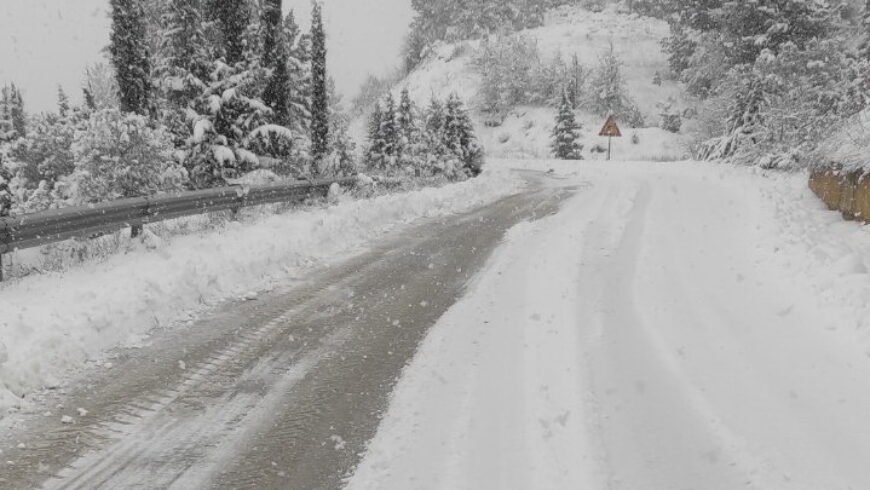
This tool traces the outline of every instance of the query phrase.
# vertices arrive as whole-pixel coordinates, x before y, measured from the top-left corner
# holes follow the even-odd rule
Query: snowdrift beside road
[[[495,169],[464,183],[365,200],[342,202],[334,207],[272,216],[255,223],[229,223],[225,228],[191,236],[178,237],[166,243],[139,246],[125,255],[116,255],[101,263],[88,264],[63,273],[29,277],[1,286],[0,297],[0,410],[20,403],[19,398],[45,386],[57,386],[67,372],[119,345],[138,344],[154,327],[165,327],[189,318],[195,309],[226,299],[231,299],[301,276],[314,265],[332,262],[355,252],[394,227],[422,218],[443,216],[472,209],[518,190],[522,185],[519,178]]]

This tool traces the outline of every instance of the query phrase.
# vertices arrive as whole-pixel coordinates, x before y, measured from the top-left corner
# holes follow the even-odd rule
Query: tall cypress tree
[[[150,75],[151,65],[147,46],[146,29],[144,22],[145,14],[140,0],[110,0],[112,12],[112,28],[110,48],[111,59],[115,68],[119,91],[120,104],[123,111],[147,115],[151,112],[151,84]]]
[[[174,109],[185,109],[200,95],[204,92],[209,77],[210,65],[210,57],[207,51],[207,42],[203,28],[203,16],[200,0],[170,0],[163,21],[165,26],[160,47],[161,53],[158,72],[164,83],[165,97]]]
[[[291,128],[302,133],[309,134],[311,114],[310,110],[311,78],[310,36],[304,33],[296,21],[294,12],[291,10],[285,18],[284,23],[284,41],[289,54],[287,64],[290,83],[288,89],[289,108],[290,114],[289,118],[292,123]]]
[[[245,39],[250,23],[250,11],[247,0],[218,0],[212,2],[213,14],[221,34],[222,44],[222,53],[225,61],[228,65],[233,66],[245,60]]]
[[[264,0],[263,18],[261,22],[263,40],[262,44],[261,65],[271,71],[263,96],[263,101],[273,112],[273,121],[285,127],[291,127],[291,88],[289,60],[289,47],[285,39],[282,12],[282,0]]]
[[[311,42],[312,46],[311,72],[312,76],[311,115],[311,133],[312,155],[315,162],[319,164],[329,154],[329,100],[326,62],[327,58],[326,38],[323,23],[321,5],[315,0],[313,4]]]

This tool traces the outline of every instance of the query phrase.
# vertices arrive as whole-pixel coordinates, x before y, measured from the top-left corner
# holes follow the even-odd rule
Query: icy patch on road
[[[87,360],[98,358],[107,350],[120,345],[140,344],[144,335],[155,327],[164,327],[188,318],[190,312],[218,301],[237,298],[256,299],[254,292],[302,275],[314,265],[331,262],[355,253],[388,231],[422,218],[443,216],[467,211],[519,190],[523,181],[505,170],[491,170],[479,178],[454,185],[380,197],[372,200],[344,201],[333,207],[269,216],[255,223],[228,223],[224,228],[198,235],[182,236],[85,266],[67,272],[28,277],[0,288],[0,410],[8,409],[34,390],[57,383],[69,369],[75,369]]]

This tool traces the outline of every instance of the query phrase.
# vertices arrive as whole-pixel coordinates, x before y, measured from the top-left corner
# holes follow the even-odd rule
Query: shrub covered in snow
[[[8,152],[9,158],[9,167],[14,177],[13,193],[16,197],[16,208],[21,212],[34,212],[46,210],[60,197],[50,195],[57,194],[58,187],[63,185],[62,180],[73,173],[75,169],[75,159],[72,148],[77,132],[83,123],[83,115],[79,113],[65,117],[50,115],[37,116],[33,119],[27,136],[19,139],[10,145]]]
[[[629,95],[626,86],[626,82],[622,71],[623,63],[616,55],[612,45],[610,51],[600,57],[598,65],[592,73],[589,86],[596,88],[589,92],[587,100],[589,109],[596,114],[603,117],[612,114],[627,122],[632,127],[641,127],[644,123],[642,113]]]
[[[77,135],[72,148],[75,160],[75,170],[71,178],[71,196],[74,203],[83,203],[153,194],[159,191],[181,189],[187,181],[187,173],[173,161],[173,149],[164,128],[154,128],[146,117],[133,114],[124,114],[114,108],[95,112],[86,122],[83,128]]]
[[[481,85],[478,97],[482,110],[487,114],[488,120],[500,122],[508,110],[518,105],[533,104],[544,104],[558,107],[563,90],[567,90],[572,107],[576,109],[579,105],[586,88],[588,72],[575,55],[568,64],[560,55],[548,60],[543,59],[534,40],[520,34],[503,36],[492,36],[484,40],[474,59],[475,66],[481,77]]]

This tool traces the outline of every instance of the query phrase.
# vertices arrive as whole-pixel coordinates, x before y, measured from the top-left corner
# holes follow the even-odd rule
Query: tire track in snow
[[[645,321],[635,301],[636,278],[649,210],[656,189],[647,182],[639,181],[609,193],[613,198],[613,203],[594,228],[609,230],[609,238],[616,239],[615,246],[600,241],[607,233],[592,233],[584,249],[592,266],[585,276],[587,296],[598,299],[584,306],[585,314],[594,314],[590,321],[596,328],[589,351],[594,403],[598,419],[595,424],[602,444],[609,479],[608,488],[615,490],[644,488],[697,489],[729,489],[745,487],[746,477],[740,469],[721,463],[727,456],[714,460],[704,455],[719,454],[727,447],[718,430],[711,423],[710,414],[703,410],[691,394],[693,390],[667,360],[667,355],[657,343],[654,328]]]

